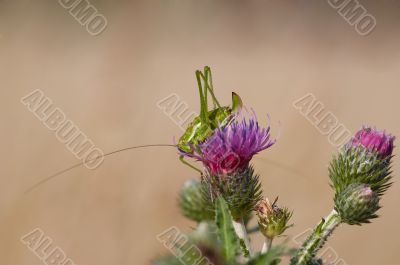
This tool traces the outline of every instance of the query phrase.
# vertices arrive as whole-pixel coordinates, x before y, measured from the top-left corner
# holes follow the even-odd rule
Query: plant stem
[[[335,210],[332,211],[326,218],[321,220],[320,222],[313,231],[311,235],[306,239],[302,246],[297,252],[291,261],[291,265],[307,265],[312,259],[316,254],[319,249],[323,246],[327,239],[332,233],[335,228],[341,223],[341,218]]]
[[[273,238],[265,237],[264,243],[262,249],[261,253],[263,254],[269,251],[272,245]]]
[[[249,253],[250,258],[252,255],[252,250],[250,245],[250,241],[247,233],[246,228],[244,224],[243,218],[238,221],[233,220],[233,225],[236,233],[239,238],[242,239]]]

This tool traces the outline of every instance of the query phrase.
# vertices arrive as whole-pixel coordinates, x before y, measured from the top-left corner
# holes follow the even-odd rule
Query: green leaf
[[[239,238],[237,236],[234,229],[232,220],[233,220],[227,204],[223,198],[219,197],[216,201],[216,222],[219,238],[221,242],[224,255],[228,262],[233,262],[238,254],[239,254],[240,248]]]
[[[251,259],[247,264],[248,265],[275,265],[279,264],[281,260],[280,258],[283,256],[290,255],[294,254],[295,250],[284,245],[276,245],[278,246],[273,246],[267,253],[258,255]]]

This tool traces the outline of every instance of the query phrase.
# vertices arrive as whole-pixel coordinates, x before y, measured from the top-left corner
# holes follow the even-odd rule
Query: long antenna
[[[83,162],[78,163],[67,168],[57,172],[43,179],[29,188],[24,192],[25,194],[33,190],[39,186],[62,174],[80,166],[81,166],[88,162],[93,161],[101,157],[103,157],[115,154],[121,152],[129,150],[142,148],[153,147],[176,147],[176,145],[168,144],[151,144],[147,145],[142,145],[129,147],[116,150],[105,154],[101,156],[96,157]]]

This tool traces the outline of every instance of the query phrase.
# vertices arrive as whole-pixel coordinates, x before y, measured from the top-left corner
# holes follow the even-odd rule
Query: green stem
[[[233,225],[236,233],[240,240],[241,239],[242,239],[246,247],[249,252],[250,258],[252,255],[252,251],[249,238],[247,232],[243,219],[243,217],[241,220],[237,221],[233,220]]]
[[[263,254],[268,252],[271,249],[272,245],[273,238],[265,237],[264,243],[262,249],[261,253]]]
[[[291,261],[291,265],[308,265],[316,254],[319,249],[322,248],[327,239],[332,233],[337,226],[341,223],[341,218],[335,210],[332,210],[332,212],[316,226],[312,233],[303,244],[302,246],[297,252]]]

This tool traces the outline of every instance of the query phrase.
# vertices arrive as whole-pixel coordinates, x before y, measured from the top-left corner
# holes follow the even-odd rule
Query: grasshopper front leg
[[[179,158],[180,161],[184,164],[197,171],[201,174],[202,174],[202,171],[188,162],[186,160],[185,162],[184,156],[181,155]]]

